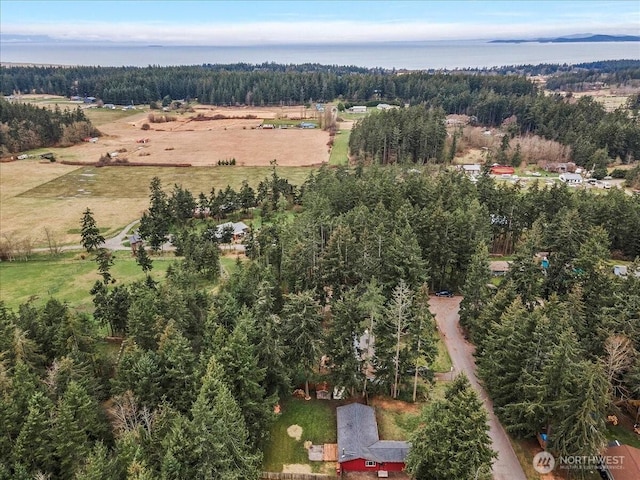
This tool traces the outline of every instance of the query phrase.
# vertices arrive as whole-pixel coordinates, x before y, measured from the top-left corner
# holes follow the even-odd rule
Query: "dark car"
[[[442,290],[437,292],[434,294],[438,297],[449,297],[449,298],[454,296],[454,294],[452,291],[448,290]]]

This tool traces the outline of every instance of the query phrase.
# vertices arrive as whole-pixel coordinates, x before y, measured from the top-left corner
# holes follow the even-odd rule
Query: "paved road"
[[[478,381],[476,374],[476,367],[473,355],[475,347],[464,339],[459,327],[459,317],[458,313],[461,297],[447,298],[432,297],[430,301],[431,310],[435,315],[440,335],[446,345],[452,361],[454,369],[453,375],[463,371],[485,405],[489,415],[490,436],[493,443],[493,449],[498,452],[498,456],[493,465],[493,479],[498,480],[527,480],[521,466],[504,429],[494,414],[492,402]]]

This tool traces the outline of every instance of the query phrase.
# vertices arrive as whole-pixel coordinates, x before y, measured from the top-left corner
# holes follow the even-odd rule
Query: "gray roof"
[[[223,231],[226,227],[233,229],[233,235],[240,235],[247,232],[249,228],[244,222],[228,222],[216,226],[216,236],[218,237],[222,236]]]
[[[365,405],[355,403],[344,406],[338,407],[337,414],[338,459],[340,463],[360,458],[380,463],[385,462],[404,462],[410,447],[409,443],[402,441],[396,441],[380,440],[374,409]]]

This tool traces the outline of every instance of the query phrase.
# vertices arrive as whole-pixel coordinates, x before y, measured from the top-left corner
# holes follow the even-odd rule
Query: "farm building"
[[[491,173],[495,175],[510,175],[515,173],[515,169],[513,167],[509,166],[497,165],[493,165],[491,168]]]
[[[338,458],[340,471],[354,471],[377,472],[402,471],[405,467],[405,460],[410,448],[409,442],[380,440],[374,409],[370,406],[354,403],[337,408],[337,424]]]
[[[367,107],[365,106],[353,106],[349,108],[349,111],[352,113],[366,113],[367,111]]]
[[[579,185],[583,183],[583,179],[581,175],[573,173],[563,173],[559,175],[559,180],[567,184],[570,184]]]

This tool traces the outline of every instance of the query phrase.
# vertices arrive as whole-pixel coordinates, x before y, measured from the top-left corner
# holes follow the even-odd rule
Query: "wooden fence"
[[[300,473],[290,473],[268,472],[262,472],[261,477],[262,480],[327,480],[336,479],[337,477],[324,474]]]

